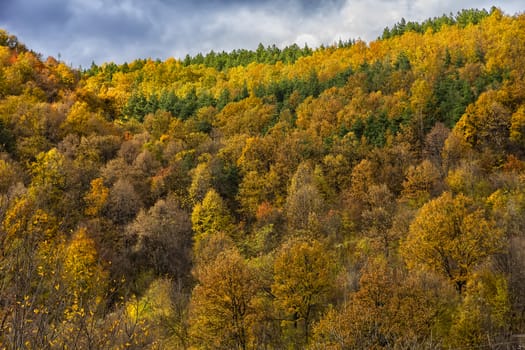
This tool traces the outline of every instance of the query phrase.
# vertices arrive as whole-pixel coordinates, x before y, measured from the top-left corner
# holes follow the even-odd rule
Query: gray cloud
[[[294,44],[315,46],[332,43],[340,39],[360,38],[369,41],[378,37],[386,26],[391,26],[402,18],[419,21],[446,13],[454,13],[463,8],[489,8],[493,5],[500,7],[507,13],[512,14],[523,10],[522,0],[495,1],[415,0],[198,0],[189,1],[169,0],[4,0],[0,14],[0,26],[15,35],[29,47],[43,54],[56,56],[60,53],[63,60],[76,66],[89,66],[92,61],[99,63],[110,61],[120,63],[138,58],[150,57],[164,59],[171,56],[179,57],[200,52],[231,50],[237,48],[255,49],[259,42],[281,46]]]

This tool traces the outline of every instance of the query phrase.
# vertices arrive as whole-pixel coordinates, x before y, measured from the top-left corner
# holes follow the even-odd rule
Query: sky
[[[525,3],[521,0],[472,1],[468,0],[248,0],[194,0],[190,1],[172,0],[0,0],[0,27],[15,35],[29,48],[41,54],[45,60],[48,55],[59,59],[74,67],[89,67],[93,61],[97,64],[107,62],[124,63],[139,58],[165,59],[171,57],[182,58],[188,54],[227,51],[235,49],[255,49],[261,43],[266,46],[274,44],[281,48],[294,43],[316,47],[322,44],[329,45],[341,40],[360,39],[370,42],[380,36],[386,26],[391,27],[403,18],[408,21],[420,21],[445,14],[455,13],[464,8],[488,9],[497,5],[504,13],[512,15],[525,12]]]

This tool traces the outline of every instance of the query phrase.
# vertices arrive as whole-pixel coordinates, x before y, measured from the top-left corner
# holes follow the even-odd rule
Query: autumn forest
[[[511,16],[494,7],[490,10],[470,9],[416,23],[402,21],[384,30],[381,37],[369,43],[354,39],[316,48],[260,46],[255,50],[204,53],[179,59],[139,59],[124,64],[106,63],[78,69],[52,57],[45,58],[24,45],[22,39],[0,29],[0,349],[516,349],[525,338],[525,14]]]

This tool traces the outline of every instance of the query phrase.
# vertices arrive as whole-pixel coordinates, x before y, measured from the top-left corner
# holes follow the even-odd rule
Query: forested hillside
[[[494,7],[491,11],[468,10],[418,23],[399,22],[370,44],[357,40],[315,49],[294,45],[281,50],[274,46],[163,60],[140,59],[124,64],[107,63],[79,71],[53,58],[43,59],[10,34],[0,30],[0,349],[507,349],[517,345],[518,334],[525,334],[525,15],[508,16]]]

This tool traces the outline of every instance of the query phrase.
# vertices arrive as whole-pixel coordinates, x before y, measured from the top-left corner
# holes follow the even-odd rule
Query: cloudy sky
[[[386,26],[391,26],[402,19],[418,21],[444,14],[454,13],[463,8],[490,8],[494,5],[511,15],[525,11],[523,0],[509,0],[479,1],[463,0],[246,0],[194,0],[190,1],[174,0],[0,0],[0,27],[15,35],[30,48],[45,56],[60,56],[65,62],[74,66],[88,67],[93,60],[98,64],[111,61],[121,63],[138,58],[154,58],[183,57],[188,53],[193,55],[199,52],[230,50],[238,48],[255,49],[260,42],[266,45],[275,44],[280,47],[295,43],[302,46],[306,43],[312,47],[353,38],[368,41],[376,39]]]

